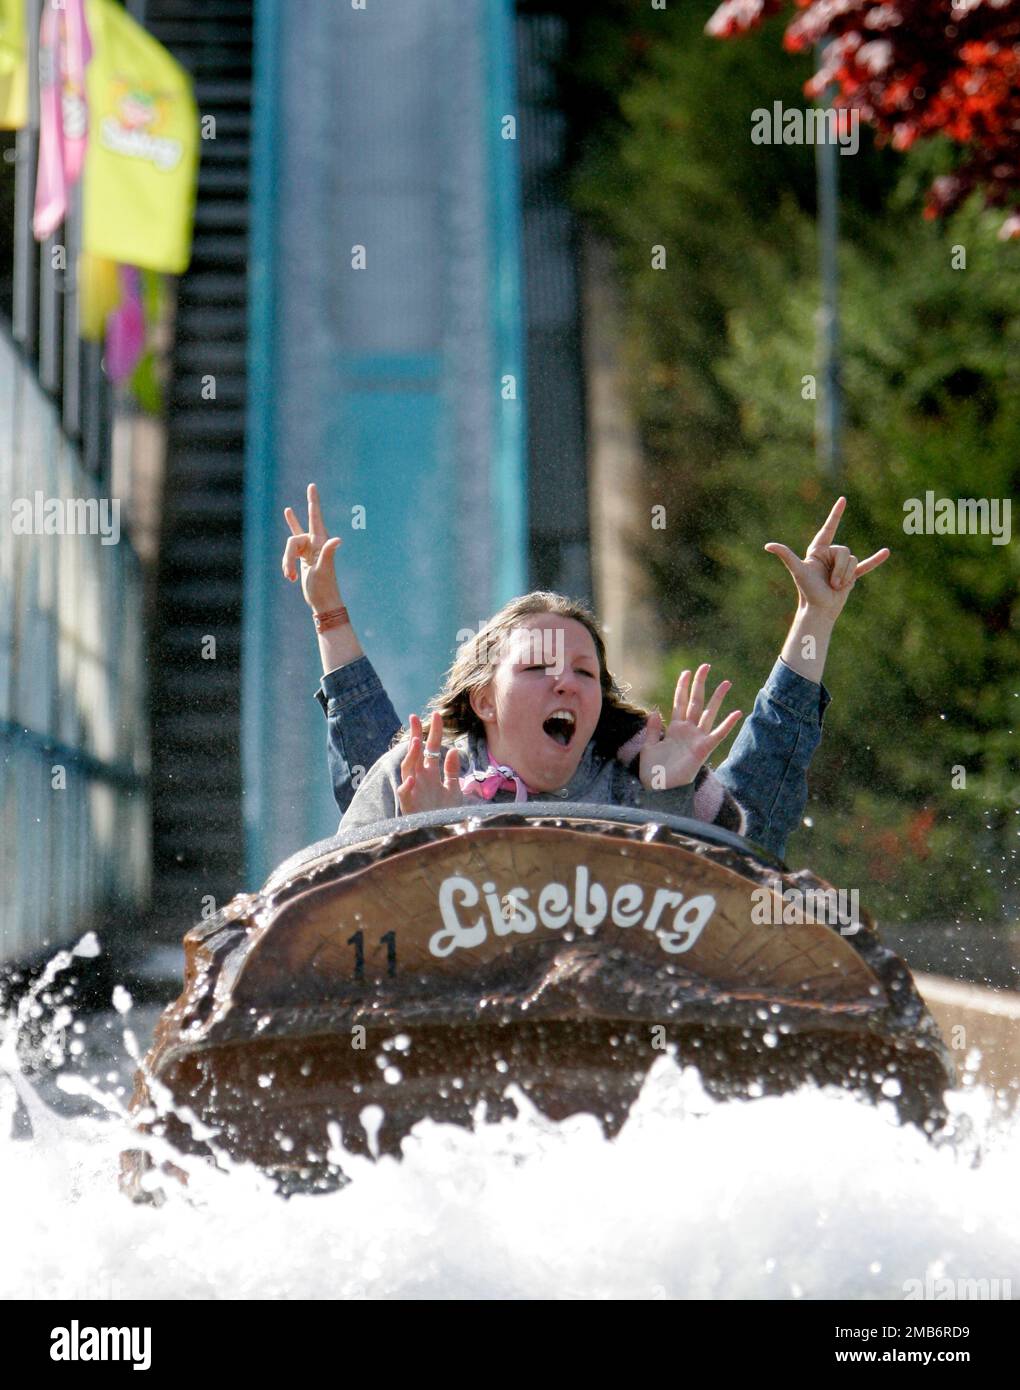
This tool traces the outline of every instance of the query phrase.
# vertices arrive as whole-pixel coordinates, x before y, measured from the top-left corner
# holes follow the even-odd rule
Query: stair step
[[[240,496],[243,492],[243,454],[239,452],[233,457],[210,453],[204,462],[197,459],[175,461],[172,473],[173,486],[178,490],[199,488],[222,491],[234,491]],[[175,538],[169,534],[164,538],[163,553],[169,556],[177,554]],[[229,544],[240,544],[240,539]],[[223,540],[222,544],[226,547],[227,541]]]
[[[179,17],[183,20],[191,20],[195,12],[195,0],[149,0],[145,10],[147,27],[158,36],[159,27],[164,21]],[[225,19],[238,18],[251,18],[253,10],[253,0],[202,0],[202,12],[205,16]]]
[[[162,630],[160,643],[169,663],[176,669],[186,669],[186,663],[196,663],[201,660],[202,641],[206,633],[202,625],[174,624]],[[241,639],[240,627],[237,623],[219,622],[212,625],[216,641],[217,661],[228,663],[236,670],[240,659]]]
[[[246,138],[231,138],[221,131],[219,122],[217,119],[215,138],[203,138],[200,142],[201,159],[206,165],[215,164],[247,166],[250,158],[250,141]]]
[[[178,48],[185,49],[198,38],[202,41],[240,42],[246,38],[250,48],[253,31],[253,23],[250,7],[247,14],[242,13],[217,15],[207,8],[208,0],[198,4],[191,0],[190,13],[186,19],[169,16],[153,19],[150,5],[147,17],[149,29],[163,45],[171,49],[176,53]]]
[[[248,320],[247,306],[243,305],[221,306],[189,305],[178,316],[176,327],[176,338],[179,345],[182,341],[189,344],[214,338],[231,340],[235,338],[240,339],[246,337]]]
[[[226,376],[232,373],[243,376],[247,367],[247,341],[243,337],[230,342],[220,339],[200,341],[193,338],[187,338],[178,345],[175,355],[175,370],[190,369],[202,372],[212,370],[218,376]]]
[[[161,737],[165,746],[180,750],[186,747],[194,750],[196,754],[203,748],[211,747],[222,749],[230,745],[224,736],[223,721],[201,711],[186,711],[167,711],[160,721]],[[233,746],[238,746],[236,739]]]
[[[220,79],[200,77],[194,83],[196,101],[203,112],[220,103],[226,106],[240,107],[251,110],[253,84],[251,78],[232,78]]]
[[[167,513],[174,518],[189,519],[200,525],[215,521],[234,524],[240,530],[243,519],[244,502],[242,492],[220,492],[211,490],[179,496],[170,496],[167,500]]]
[[[216,119],[216,139],[222,139],[228,137],[250,138],[252,124],[250,110],[232,108],[200,113],[214,115]]]
[[[221,874],[225,868],[237,865],[239,869],[243,860],[243,834],[233,826],[192,830],[182,828],[169,835],[163,843],[163,858],[172,858],[182,867],[186,868],[192,865],[201,872],[219,870]]]
[[[175,766],[160,767],[157,772],[157,795],[154,800],[157,806],[166,802],[171,796],[175,799],[201,796],[210,805],[218,804],[209,798],[209,792],[221,791],[229,785],[235,792],[239,791],[240,777],[226,778],[226,771],[222,760],[199,758],[191,761],[186,770],[181,771]],[[172,751],[176,760],[180,752],[175,747]]]
[[[204,304],[215,302],[236,305],[246,303],[246,286],[245,277],[236,273],[227,275],[221,271],[189,271],[180,287],[178,297],[178,314],[185,310],[189,303]]]
[[[181,373],[176,377],[170,399],[171,407],[177,409],[186,409],[192,407],[210,410],[228,405],[244,408],[247,398],[247,384],[244,377],[225,373],[206,372],[200,376],[190,373]],[[212,376],[214,380],[209,389],[215,389],[215,396],[204,397],[206,387],[205,376]],[[215,360],[215,354],[210,354],[210,360]]]
[[[219,408],[218,402],[207,402],[204,409],[197,409],[192,412],[179,409],[174,424],[174,436],[176,440],[190,442],[199,439],[222,440],[232,438],[242,444],[245,436],[246,421],[245,412],[229,405]]]
[[[179,579],[166,587],[162,602],[177,612],[183,609],[239,608],[241,603],[241,585],[237,576],[223,579]]]
[[[189,788],[186,793],[177,788],[171,795],[159,798],[156,822],[171,845],[177,840],[178,834],[186,834],[193,844],[196,838],[207,833],[214,837],[220,837],[229,828],[222,805],[216,799],[209,796],[208,790],[195,792]]]
[[[202,200],[196,207],[194,223],[196,229],[203,231],[216,230],[247,231],[250,221],[248,204],[238,201],[229,201],[218,203],[212,200]]]
[[[236,266],[242,279],[246,274],[246,260],[249,248],[249,239],[244,233],[231,233],[221,230],[211,234],[203,232],[193,238],[192,253],[193,264],[213,266],[224,263]]]
[[[199,168],[198,184],[200,197],[209,196],[231,192],[247,194],[250,188],[250,174],[247,167],[222,166],[203,162]]]

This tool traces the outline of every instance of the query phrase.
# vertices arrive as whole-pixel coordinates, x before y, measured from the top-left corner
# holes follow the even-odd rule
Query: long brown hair
[[[491,618],[479,632],[462,643],[446,675],[442,689],[429,701],[425,724],[430,713],[438,710],[443,720],[444,735],[457,736],[467,733],[484,735],[484,725],[470,705],[471,692],[484,686],[492,679],[500,653],[505,650],[510,633],[526,625],[521,621],[531,615],[550,614],[572,619],[585,627],[592,637],[597,655],[603,707],[594,734],[596,750],[602,757],[611,757],[644,726],[649,712],[625,699],[628,687],[621,686],[608,669],[605,645],[597,620],[586,607],[562,595],[546,591],[534,591],[510,601]],[[405,736],[403,729],[395,741]]]

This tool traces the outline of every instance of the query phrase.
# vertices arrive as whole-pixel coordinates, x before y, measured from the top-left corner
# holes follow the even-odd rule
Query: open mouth
[[[568,748],[574,735],[576,723],[574,714],[565,710],[557,710],[545,720],[542,727],[545,734],[563,748]]]

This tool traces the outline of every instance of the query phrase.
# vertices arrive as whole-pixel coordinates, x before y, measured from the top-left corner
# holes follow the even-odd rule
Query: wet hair
[[[602,710],[593,736],[599,756],[610,758],[643,727],[648,717],[648,711],[628,701],[625,694],[629,688],[618,683],[608,668],[605,643],[596,618],[586,607],[562,595],[546,591],[534,591],[510,601],[491,618],[481,630],[463,643],[446,675],[442,689],[430,700],[423,724],[434,710],[441,714],[445,735],[456,736],[468,733],[484,736],[484,725],[470,705],[471,692],[483,687],[492,679],[501,654],[506,651],[512,632],[527,628],[526,618],[541,615],[554,615],[574,620],[586,628],[593,640],[597,657],[602,698]],[[395,741],[407,736],[402,730]]]

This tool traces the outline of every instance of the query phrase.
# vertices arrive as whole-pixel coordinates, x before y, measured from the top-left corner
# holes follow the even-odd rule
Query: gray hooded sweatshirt
[[[624,806],[713,821],[741,833],[744,827],[744,815],[735,801],[708,769],[702,767],[693,783],[665,790],[651,790],[643,786],[636,771],[636,759],[627,767],[615,757],[599,756],[591,739],[585,749],[575,773],[565,787],[536,795],[536,799]],[[341,822],[343,832],[400,815],[397,791],[401,779],[399,769],[408,749],[407,739],[383,755],[367,773]],[[470,732],[443,746],[442,758],[451,745],[460,753],[461,777],[475,770],[484,771],[490,766],[485,738]],[[500,789],[492,801],[514,803],[514,792]]]

